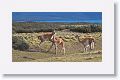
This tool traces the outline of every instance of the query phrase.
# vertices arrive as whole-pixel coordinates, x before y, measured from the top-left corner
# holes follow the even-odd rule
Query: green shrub
[[[30,48],[29,47],[29,46],[25,40],[22,36],[13,36],[12,39],[12,48],[17,49],[15,50],[20,50],[24,51]]]
[[[29,45],[28,44],[24,42],[25,43],[22,43],[18,45],[18,49],[22,50],[23,51],[27,50],[28,48],[29,50]]]
[[[101,26],[89,25],[91,26],[86,26],[78,27],[74,27],[70,28],[70,31],[77,32],[85,33],[98,32],[102,32],[102,26]]]

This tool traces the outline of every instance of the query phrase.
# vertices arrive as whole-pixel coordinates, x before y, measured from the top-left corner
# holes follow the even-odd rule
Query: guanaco
[[[51,42],[52,40],[52,44],[49,50],[48,51],[52,48],[53,45],[55,45],[55,52],[57,55],[57,50],[59,45],[60,45],[62,50],[63,50],[64,56],[65,54],[65,45],[63,39],[61,37],[57,37],[53,35],[52,38]],[[61,53],[61,50],[60,51]]]
[[[79,36],[80,37],[79,35],[74,36],[77,38],[80,43],[82,43],[82,44],[84,47],[84,51],[85,53],[88,49],[89,47],[91,50],[94,49],[95,41],[96,40],[92,37],[86,37],[80,40]]]
[[[47,52],[49,52],[53,45],[55,45],[55,52],[57,55],[57,46],[60,45],[61,45],[62,48],[65,55],[65,50],[64,43],[63,39],[59,37],[56,37],[56,35],[55,30],[53,31],[49,33],[48,33],[38,36],[38,39],[41,40],[40,45],[47,40],[51,41],[52,43],[52,44],[48,50]]]
[[[41,42],[40,41],[40,45],[44,42],[48,40],[49,41],[53,40],[52,39],[52,36],[55,35],[55,29],[54,31],[47,33],[41,34],[43,35],[38,36],[38,38]]]

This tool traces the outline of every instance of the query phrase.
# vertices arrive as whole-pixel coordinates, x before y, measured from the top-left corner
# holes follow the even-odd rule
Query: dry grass
[[[98,36],[102,33],[90,33],[91,36],[95,37],[96,41],[95,45],[95,49],[91,51],[85,52],[87,53],[83,52],[83,46],[79,43],[77,39],[74,38],[75,34],[85,36],[89,35],[87,33],[83,33],[69,32],[57,32],[57,36],[61,36],[65,41],[66,55],[63,55],[63,53],[59,51],[57,55],[55,55],[55,52],[54,47],[52,48],[50,52],[46,52],[50,46],[51,44],[52,43],[48,41],[44,42],[40,47],[39,44],[40,41],[37,41],[36,36],[42,34],[40,33],[27,33],[14,34],[17,36],[21,35],[22,36],[29,36],[27,35],[32,36],[30,35],[34,36],[32,39],[31,37],[27,39],[28,41],[29,43],[30,41],[31,49],[28,51],[23,51],[15,50],[13,49],[12,57],[13,62],[101,62],[102,60],[102,37],[97,38],[99,37]],[[32,40],[33,42],[31,45]],[[35,37],[35,41],[34,40]]]
[[[102,55],[101,51],[93,51],[95,52],[91,51],[93,52],[83,53],[77,53],[62,55],[64,54],[58,54],[58,55],[47,53],[32,52],[26,52],[13,50],[14,54],[13,55],[13,61],[18,62],[98,62],[102,61]]]

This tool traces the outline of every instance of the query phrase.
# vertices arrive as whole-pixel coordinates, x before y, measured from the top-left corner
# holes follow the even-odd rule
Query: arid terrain
[[[101,62],[102,60],[102,36],[99,35],[103,34],[101,32],[85,33],[75,32],[66,30],[62,30],[60,31],[56,31],[56,36],[60,37],[64,40],[65,44],[66,52],[64,56],[63,52],[60,52],[60,46],[58,46],[58,53],[56,56],[54,47],[52,47],[52,49],[48,52],[46,52],[49,48],[52,43],[50,41],[46,41],[39,46],[40,42],[40,40],[36,37],[46,32],[32,33],[17,33],[13,34],[13,41],[17,41],[18,38],[19,40],[18,42],[24,43],[25,41],[29,47],[30,48],[25,50],[21,50],[15,49],[13,47],[12,54],[12,61],[15,62]],[[78,41],[79,40],[75,38],[75,35],[81,35],[81,37],[80,38],[85,36],[89,36],[90,35],[95,38],[95,49],[93,50],[89,50],[86,52],[84,52],[83,45]],[[23,47],[26,47],[24,44]]]

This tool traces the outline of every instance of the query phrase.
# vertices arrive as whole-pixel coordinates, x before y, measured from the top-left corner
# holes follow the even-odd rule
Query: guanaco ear
[[[55,29],[51,32],[54,34],[55,34]]]

